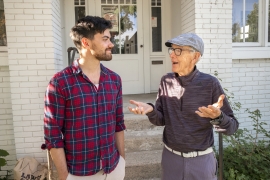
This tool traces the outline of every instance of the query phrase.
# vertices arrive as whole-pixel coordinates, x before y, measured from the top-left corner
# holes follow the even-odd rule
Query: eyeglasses
[[[182,51],[186,51],[195,52],[195,50],[187,49],[175,48],[169,47],[168,50],[169,55],[170,55],[174,52],[176,56],[180,56],[182,52]]]

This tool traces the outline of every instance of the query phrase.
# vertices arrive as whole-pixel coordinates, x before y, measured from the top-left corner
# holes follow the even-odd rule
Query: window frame
[[[266,13],[264,22],[265,26],[265,31],[264,36],[265,34],[265,40],[266,46],[270,47],[270,40],[268,43],[268,39],[269,37],[267,36],[270,36],[270,27],[268,23],[270,23],[270,18],[269,20],[270,16],[269,18],[270,14],[269,16],[270,6],[270,0],[269,0],[264,3],[266,3],[265,6],[265,13]]]
[[[253,46],[251,47],[258,46],[256,47],[262,46],[263,41],[262,37],[263,39],[262,32],[263,34],[263,29],[265,29],[261,26],[265,26],[263,24],[263,2],[262,0],[258,0],[259,6],[258,5],[259,11],[258,9],[259,13],[259,18],[258,22],[259,20],[258,27],[259,25],[258,34],[258,42],[232,42],[232,46],[235,47],[248,47]],[[245,13],[245,1],[247,0],[242,0],[243,2],[243,12]],[[246,22],[245,15],[244,13],[243,20],[243,22]]]
[[[252,59],[269,58],[270,56],[270,42],[268,42],[268,32],[270,29],[268,30],[268,25],[269,19],[268,15],[270,0],[264,1],[266,0],[259,0],[259,32],[259,42],[257,43],[248,42],[240,43],[236,43],[232,42],[232,59]]]
[[[8,41],[6,46],[0,46],[0,53],[1,51],[3,52],[4,51],[4,52],[7,52],[8,51],[8,48],[7,47],[8,47]],[[6,23],[5,23],[6,38],[7,38],[7,29],[6,29]],[[4,15],[5,15],[5,9],[4,9]],[[4,3],[4,1],[3,2]],[[3,5],[4,5],[4,4]],[[3,6],[4,7],[4,6]],[[7,39],[6,39],[7,40]]]

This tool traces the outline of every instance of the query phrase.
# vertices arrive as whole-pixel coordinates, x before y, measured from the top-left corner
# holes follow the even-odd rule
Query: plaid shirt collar
[[[82,70],[79,65],[79,59],[76,60],[72,62],[74,63],[71,65],[72,71],[74,74],[78,74],[82,72]],[[109,74],[108,73],[108,71],[100,62],[101,73],[103,73],[105,75]]]

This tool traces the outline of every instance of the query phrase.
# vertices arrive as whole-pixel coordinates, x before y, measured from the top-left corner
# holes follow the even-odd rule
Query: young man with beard
[[[137,102],[133,100],[129,101],[137,107],[128,109],[135,114],[146,114],[152,124],[159,126],[165,126],[163,133],[163,138],[164,146],[161,165],[162,167],[162,180],[217,180],[217,163],[212,147],[214,144],[213,125],[226,130],[224,134],[229,135],[233,134],[238,128],[238,123],[228,102],[224,95],[223,90],[217,78],[199,71],[196,66],[204,51],[204,44],[201,38],[193,33],[186,33],[178,36],[166,42],[172,65],[172,73],[163,76],[161,80],[156,102],[155,106],[150,103]]]
[[[58,173],[59,180],[117,180],[123,180],[125,173],[124,134],[125,126],[123,118],[122,105],[122,88],[120,76],[103,66],[99,61],[109,61],[113,58],[111,52],[114,45],[110,42],[110,30],[112,27],[111,22],[99,17],[87,16],[77,21],[79,22],[71,29],[70,36],[79,52],[80,58],[74,61],[72,65],[57,73],[53,77],[50,81],[45,96],[45,110],[44,124],[45,142],[47,147],[50,152]]]

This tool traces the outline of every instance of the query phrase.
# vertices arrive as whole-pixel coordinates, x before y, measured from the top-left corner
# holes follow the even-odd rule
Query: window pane
[[[102,5],[103,4],[106,4],[106,0],[101,0]]]
[[[151,4],[152,6],[156,6],[156,0],[151,0]]]
[[[241,36],[241,30],[243,26],[243,0],[233,0],[232,20],[232,42],[243,42],[243,33]]]
[[[269,1],[268,14],[268,42],[270,42],[270,0]]]
[[[74,5],[79,5],[79,0],[74,0]]]
[[[259,13],[258,1],[260,0],[246,0],[245,14],[246,20],[246,24],[244,30],[245,28],[245,42],[258,42],[258,37],[259,15],[258,11]]]
[[[112,4],[112,0],[107,0],[107,4]]]
[[[120,21],[121,27],[120,25],[121,31],[120,41],[121,45],[121,54],[137,54],[137,12],[136,8],[138,8],[134,5],[129,5],[131,6],[121,6],[120,9]]]
[[[120,0],[120,4],[124,4],[124,0]]]
[[[155,52],[161,52],[162,50],[162,40],[161,23],[161,7],[153,7],[151,8],[152,12],[152,51]]]
[[[85,5],[85,0],[81,0],[80,6],[81,5]]]
[[[4,7],[3,0],[0,0],[0,46],[7,46],[6,31],[5,24],[5,20]]]
[[[157,6],[161,6],[161,0],[157,0]]]
[[[110,32],[111,32],[111,41],[114,45],[114,47],[112,51],[113,54],[120,54],[120,47],[119,38],[120,40],[119,31],[119,20],[118,22],[119,14],[119,10],[118,6],[114,6],[110,5],[111,6],[102,6],[101,9],[101,13],[104,18],[111,21],[112,23],[112,28]]]
[[[83,17],[85,17],[85,7],[75,7],[75,23],[77,23],[77,20]]]
[[[114,4],[118,4],[118,0],[114,0]]]
[[[132,0],[132,4],[136,4],[136,0]]]

